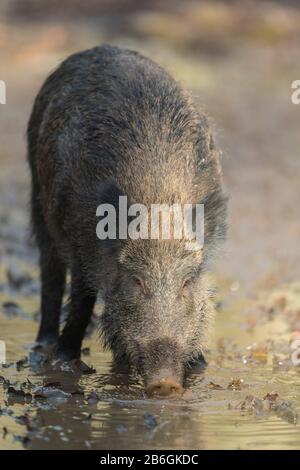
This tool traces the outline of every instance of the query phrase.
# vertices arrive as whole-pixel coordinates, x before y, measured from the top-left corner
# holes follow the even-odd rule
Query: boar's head
[[[219,240],[225,237],[225,226],[226,199],[221,191],[217,190],[208,195],[203,202],[205,214],[204,235],[204,246],[197,250],[187,249],[186,240],[127,240],[119,250],[117,264],[117,273],[105,296],[105,309],[102,319],[102,331],[105,344],[112,349],[116,362],[125,360],[142,375],[149,395],[167,395],[181,393],[188,364],[205,352],[207,338],[213,314],[212,291],[207,280],[206,270],[207,264]]]

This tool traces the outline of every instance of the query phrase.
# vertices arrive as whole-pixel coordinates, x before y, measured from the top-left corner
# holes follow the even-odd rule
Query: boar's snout
[[[179,396],[182,394],[183,390],[182,386],[179,381],[170,370],[164,370],[152,378],[146,385],[146,392],[149,397],[160,397],[175,396]]]
[[[183,364],[181,351],[176,342],[169,338],[159,338],[161,339],[152,340],[141,350],[142,364],[142,374],[145,382],[146,392],[148,396],[152,397],[159,396],[163,397],[170,396],[177,396],[181,394],[183,390]]]

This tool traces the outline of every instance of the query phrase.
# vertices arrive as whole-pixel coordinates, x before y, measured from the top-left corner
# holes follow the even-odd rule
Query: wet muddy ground
[[[147,398],[138,378],[111,371],[111,355],[101,349],[95,330],[84,342],[82,361],[69,364],[43,363],[44,357],[40,350],[32,351],[32,344],[38,325],[38,301],[35,280],[27,279],[18,292],[5,288],[0,297],[2,306],[0,319],[1,337],[5,338],[7,349],[7,362],[0,372],[0,398],[1,448],[62,449],[120,449],[175,448],[226,449],[285,448],[294,449],[300,447],[299,426],[300,398],[299,391],[300,369],[292,361],[291,341],[300,338],[300,283],[262,294],[258,299],[242,299],[233,291],[225,306],[219,307],[207,369],[192,372],[188,380],[186,391],[181,399],[160,400]],[[101,313],[101,303],[96,310]]]
[[[0,39],[1,54],[0,77],[7,82],[7,104],[0,108],[1,143],[0,158],[0,339],[6,341],[6,364],[0,367],[0,449],[76,449],[150,448],[235,449],[299,449],[300,368],[297,364],[297,351],[291,346],[300,336],[300,217],[298,203],[300,195],[300,135],[299,131],[300,107],[291,103],[291,82],[299,77],[299,41],[290,36],[274,40],[221,41],[224,47],[215,49],[219,40],[207,49],[177,49],[176,38],[161,35],[157,28],[153,33],[153,16],[139,14],[135,19],[135,35],[125,31],[112,33],[104,20],[72,22],[61,20],[38,22],[1,20]],[[137,49],[166,66],[197,98],[215,119],[217,140],[225,153],[222,159],[226,186],[230,194],[229,239],[220,258],[214,266],[214,283],[218,285],[216,325],[212,336],[207,369],[192,373],[182,399],[163,400],[147,399],[139,379],[111,371],[111,355],[103,351],[97,336],[97,315],[83,346],[82,362],[63,367],[59,364],[43,364],[40,351],[32,351],[39,320],[39,286],[36,248],[29,237],[28,218],[29,177],[25,159],[25,129],[33,98],[48,72],[73,51],[107,41]],[[102,307],[100,300],[96,309],[99,316]],[[171,22],[171,16],[163,20]]]

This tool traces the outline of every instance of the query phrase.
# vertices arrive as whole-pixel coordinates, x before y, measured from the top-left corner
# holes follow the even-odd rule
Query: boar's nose
[[[171,376],[163,376],[165,377],[158,376],[153,378],[146,386],[146,392],[149,397],[158,397],[177,396],[181,395],[183,390],[181,385],[176,379]]]

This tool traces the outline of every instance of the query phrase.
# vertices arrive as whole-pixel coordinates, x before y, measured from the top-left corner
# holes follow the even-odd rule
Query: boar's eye
[[[132,275],[132,280],[134,284],[134,285],[138,287],[144,291],[145,291],[145,286],[143,280],[138,276],[134,275],[133,277]]]
[[[183,290],[187,288],[191,284],[192,280],[192,278],[187,278],[185,279],[184,279],[181,286],[181,290]]]

